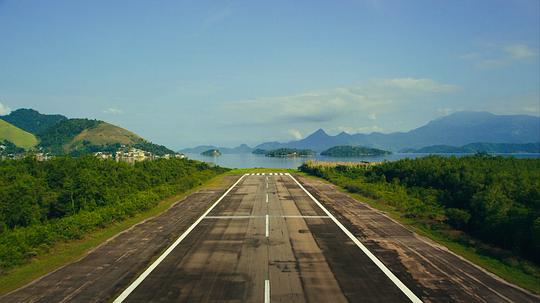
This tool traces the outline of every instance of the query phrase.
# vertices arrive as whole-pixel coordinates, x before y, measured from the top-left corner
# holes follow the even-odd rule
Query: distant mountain
[[[348,134],[343,132],[335,136],[328,135],[324,130],[320,129],[303,139],[286,143],[272,142],[262,143],[254,148],[267,150],[279,148],[288,148],[311,149],[319,152],[337,145],[359,145],[395,151],[407,148],[419,148],[432,145],[443,145],[460,146],[476,142],[509,143],[527,143],[540,141],[540,117],[524,115],[496,115],[486,112],[459,112],[434,120],[423,126],[407,132],[398,132],[386,134],[381,133],[361,134]]]
[[[62,121],[67,119],[65,116],[56,114],[54,115],[42,114],[32,109],[18,109],[5,116],[0,116],[0,120],[1,119],[10,123],[30,133],[35,134],[44,131],[50,127]]]
[[[524,144],[506,143],[472,143],[460,147],[444,145],[437,145],[429,146],[418,149],[410,149],[402,150],[402,152],[417,153],[475,153],[479,152],[494,153],[540,153],[540,143],[528,143]]]
[[[245,144],[242,144],[234,148],[220,147],[209,145],[203,145],[192,148],[188,148],[180,150],[179,152],[184,153],[200,154],[201,153],[210,150],[218,150],[223,154],[238,154],[251,153],[254,149]]]
[[[18,147],[26,149],[29,149],[37,145],[38,141],[36,137],[32,134],[17,127],[1,119],[0,120],[0,144],[5,141],[8,141]]]

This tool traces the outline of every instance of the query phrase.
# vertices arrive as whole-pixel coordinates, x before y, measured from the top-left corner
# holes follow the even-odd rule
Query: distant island
[[[511,143],[472,143],[462,146],[438,145],[427,146],[419,149],[404,149],[399,152],[406,153],[442,153],[440,154],[449,153],[500,153],[504,154],[519,153],[540,153],[540,143],[527,143],[523,144]]]
[[[273,150],[265,152],[265,156],[270,157],[307,157],[315,155],[315,152],[311,150],[307,149],[301,149],[285,148],[281,148]]]
[[[201,153],[201,155],[206,156],[213,156],[211,157],[221,156],[222,154],[219,150],[215,149],[211,149],[206,151],[205,151]]]
[[[262,149],[257,149],[259,148],[255,149],[252,152],[252,154],[264,155],[269,151]]]
[[[373,156],[378,156],[391,154],[391,152],[389,151],[373,148],[358,146],[343,145],[341,146],[335,146],[326,150],[320,153],[324,156],[335,157],[352,157]]]

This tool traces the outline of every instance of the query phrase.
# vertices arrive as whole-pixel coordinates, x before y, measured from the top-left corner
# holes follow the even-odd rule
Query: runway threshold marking
[[[133,282],[112,302],[116,303],[120,303],[124,301],[143,281],[178,245],[179,245],[181,241],[185,239],[194,228],[219,204],[225,197],[247,174],[243,174],[214,204],[211,205],[209,209],[198,218],[183,234],[179,236],[175,242],[162,254]]]
[[[402,282],[373,254],[343,225],[308,191],[290,174],[286,173],[309,197],[323,210],[342,231],[351,239],[386,276],[412,301],[410,302],[421,303],[422,301]]]
[[[261,216],[251,215],[233,215],[229,216],[207,216],[203,219],[243,219],[260,218],[264,218],[267,216],[259,215]],[[276,216],[268,215],[268,218],[303,218],[307,219],[322,218],[330,218],[329,216],[317,215],[284,215]]]

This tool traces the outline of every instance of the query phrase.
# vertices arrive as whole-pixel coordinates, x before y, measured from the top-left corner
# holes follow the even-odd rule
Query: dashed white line
[[[267,280],[265,280],[265,284],[264,297],[264,302],[266,303],[270,303],[270,282],[267,278]]]
[[[265,229],[265,235],[268,239],[269,235],[269,218],[268,213],[265,217],[266,224]]]
[[[265,200],[267,204],[269,201],[269,197],[267,192],[266,197],[266,199]]]
[[[343,225],[310,193],[291,175],[288,172],[287,174],[308,196],[325,212],[344,233],[352,240],[385,275],[407,296],[412,302],[419,303],[423,302],[405,285],[373,254]]]
[[[244,174],[212,205],[211,205],[209,209],[198,218],[172,245],[162,254],[132,283],[112,302],[117,303],[121,303],[135,290],[137,286],[141,284],[146,277],[168,256],[193,229],[205,218],[207,214],[211,212],[214,207],[238,184],[246,175]]]

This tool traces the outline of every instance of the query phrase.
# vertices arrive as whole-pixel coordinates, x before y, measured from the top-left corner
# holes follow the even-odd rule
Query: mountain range
[[[419,149],[428,146],[440,145],[460,147],[469,144],[479,142],[517,144],[540,142],[540,117],[527,115],[497,115],[487,112],[461,111],[433,120],[418,128],[405,132],[384,133],[376,132],[368,134],[350,134],[343,132],[334,136],[327,134],[323,129],[319,129],[307,137],[300,140],[285,142],[265,142],[252,148],[244,144],[234,148],[230,148],[207,145],[184,149],[180,152],[189,153],[199,153],[211,149],[219,149],[223,154],[240,153],[247,153],[257,150],[271,150],[283,148],[309,149],[320,152],[332,147],[342,145],[363,146],[394,151]]]
[[[134,133],[122,128],[100,120],[84,119],[70,119],[62,115],[52,115],[42,114],[32,109],[18,109],[5,116],[0,116],[0,142],[5,140],[25,149],[38,149],[55,154],[66,154],[77,155],[99,151],[106,151],[113,152],[123,145],[136,147],[159,155],[175,153],[173,151],[163,146],[152,143]]]
[[[497,115],[486,112],[470,112],[458,112],[431,121],[425,125],[407,132],[396,132],[387,134],[376,132],[369,134],[350,134],[343,132],[334,136],[328,135],[322,128],[303,139],[286,143],[274,142],[267,142],[258,145],[254,148],[269,150],[279,148],[288,148],[311,149],[319,152],[337,145],[346,145],[365,146],[396,151],[406,148],[419,148],[432,145],[444,145],[461,146],[471,143],[479,142],[500,143],[531,143],[540,142],[540,117],[525,115]]]

